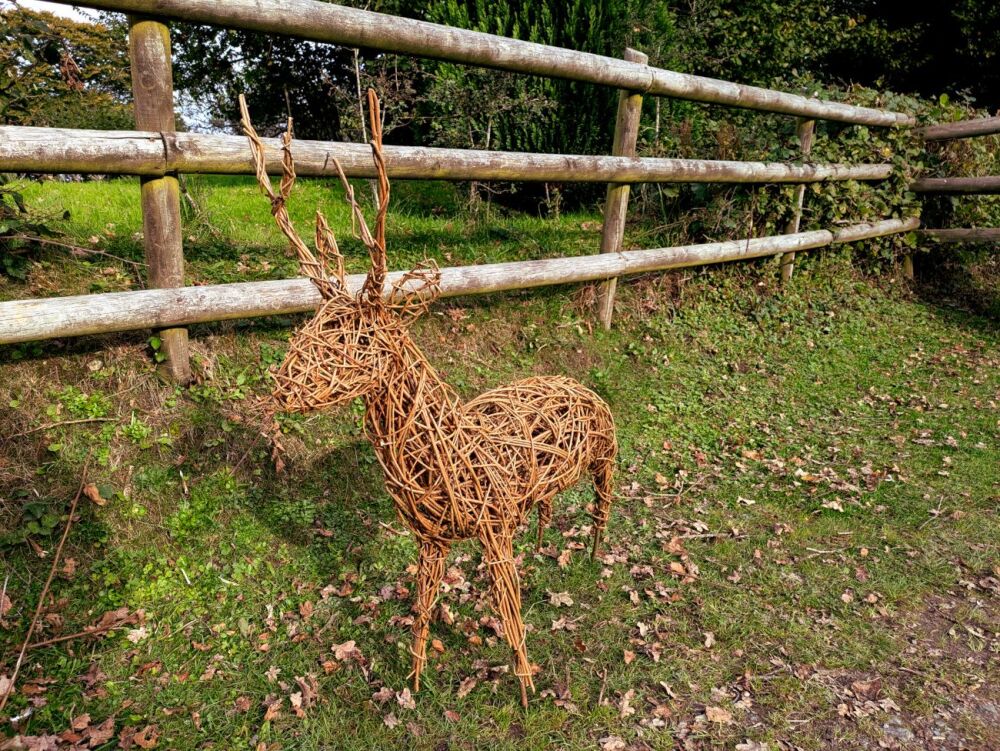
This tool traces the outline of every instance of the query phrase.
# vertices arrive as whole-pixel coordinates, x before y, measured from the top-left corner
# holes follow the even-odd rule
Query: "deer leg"
[[[608,458],[595,463],[592,467],[592,471],[597,495],[592,516],[594,523],[594,535],[591,556],[592,560],[596,557],[603,533],[607,524],[613,500],[613,484],[614,458]]]
[[[551,499],[549,500],[540,502],[537,506],[537,535],[536,552],[540,551],[542,544],[544,531],[550,523],[552,514],[552,504]]]
[[[419,691],[421,673],[426,662],[426,644],[430,621],[436,601],[445,566],[450,544],[442,541],[432,540],[421,540],[420,545],[417,579],[417,598],[414,606],[415,616],[412,628],[413,642],[410,650],[413,656],[412,673],[414,692]]]
[[[481,541],[484,547],[484,557],[491,573],[493,606],[501,621],[505,638],[515,653],[515,673],[520,683],[522,706],[527,707],[527,688],[535,689],[525,647],[525,629],[521,614],[521,600],[519,579],[513,558],[512,533],[504,529],[498,534],[487,528],[481,535]]]

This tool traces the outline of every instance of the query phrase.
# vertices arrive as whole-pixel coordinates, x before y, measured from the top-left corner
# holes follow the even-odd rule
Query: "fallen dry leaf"
[[[306,709],[311,708],[316,705],[319,695],[319,687],[315,677],[311,672],[304,677],[296,676],[295,681],[301,691],[304,707]]]
[[[619,736],[607,736],[600,739],[599,740],[602,751],[624,751],[626,748],[626,742]]]
[[[89,483],[84,486],[83,492],[86,497],[98,506],[105,506],[108,500],[102,497],[96,484],[92,483]]]
[[[89,743],[92,748],[102,745],[112,738],[114,734],[114,717],[110,717],[98,726],[92,726],[89,730]]]
[[[412,696],[408,686],[400,692],[397,692],[396,696],[397,702],[402,708],[412,710],[416,709],[416,703]]]
[[[568,607],[573,605],[574,601],[567,592],[554,593],[550,591],[549,593],[549,603],[556,607],[564,606]]]
[[[876,677],[866,681],[856,681],[852,682],[851,687],[852,691],[860,697],[868,699],[876,699],[882,687],[882,682],[880,677]]]
[[[619,716],[623,719],[636,713],[636,709],[630,705],[634,698],[636,693],[634,689],[629,689],[621,698],[619,705]]]
[[[303,708],[303,697],[301,692],[294,692],[289,695],[289,699],[291,707],[296,716],[300,718],[305,718],[306,714]]]
[[[89,714],[83,714],[71,720],[71,728],[74,730],[81,731],[90,725],[91,717]]]
[[[340,644],[334,644],[331,648],[334,655],[337,660],[343,661],[351,658],[357,650],[356,647],[356,643],[353,639]]]
[[[127,634],[126,638],[134,644],[137,644],[148,637],[149,633],[145,625],[135,629],[130,629]]]
[[[473,676],[469,676],[461,681],[460,685],[457,692],[457,698],[463,698],[471,692],[477,684],[477,679]]]
[[[151,749],[156,747],[158,740],[158,733],[157,726],[153,725],[148,725],[144,728],[135,734],[132,739],[134,743],[143,749]]]
[[[719,724],[733,724],[733,718],[731,712],[720,707],[708,706],[705,711],[705,715],[708,721]]]
[[[280,697],[269,696],[264,700],[263,705],[266,709],[263,720],[265,722],[269,722],[277,718],[280,713],[281,706],[283,699]]]

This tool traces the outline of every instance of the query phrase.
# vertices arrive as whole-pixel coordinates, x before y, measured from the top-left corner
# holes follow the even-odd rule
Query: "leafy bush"
[[[917,196],[908,188],[915,177],[923,175],[995,174],[998,137],[926,144],[909,129],[890,129],[817,121],[816,135],[808,163],[891,163],[894,168],[891,178],[877,182],[835,182],[810,184],[806,192],[801,227],[805,231],[921,214],[936,226],[1000,226],[1000,200],[940,200]],[[676,244],[742,237],[781,234],[793,213],[795,185],[758,186],[682,184],[639,187],[631,211],[655,218],[660,229],[649,238],[649,243]],[[753,161],[802,162],[796,134],[796,121],[785,116],[708,106],[676,100],[660,100],[661,112],[649,116],[658,103],[647,99],[640,137],[640,154],[647,156],[675,156]],[[862,106],[883,108],[913,114],[921,123],[943,122],[984,116],[970,105],[951,103],[945,96],[934,102],[855,86],[846,90],[829,87],[803,76],[772,84],[778,89]],[[862,247],[874,258],[887,258],[916,242],[913,235],[866,240]]]

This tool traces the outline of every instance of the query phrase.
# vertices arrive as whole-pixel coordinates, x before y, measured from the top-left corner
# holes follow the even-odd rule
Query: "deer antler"
[[[278,226],[296,253],[302,273],[312,281],[324,299],[330,299],[346,290],[343,260],[334,236],[321,212],[317,211],[316,244],[320,257],[319,261],[296,231],[289,217],[286,204],[296,178],[290,145],[292,138],[292,119],[288,119],[287,128],[282,138],[282,176],[277,195],[274,190],[267,172],[263,144],[251,122],[245,98],[241,93],[239,100],[242,128],[249,141],[258,183],[262,191],[270,200],[272,213]],[[327,270],[330,258],[336,263],[332,280]]]
[[[334,157],[333,162],[340,178],[345,192],[345,199],[352,209],[352,220],[357,223],[360,239],[369,251],[371,267],[362,289],[362,297],[371,303],[381,303],[387,270],[385,226],[390,194],[390,189],[382,149],[382,128],[379,99],[374,89],[368,89],[368,96],[370,125],[372,133],[371,144],[378,182],[377,198],[378,203],[374,236],[369,228],[364,218],[362,210],[356,200],[354,189],[350,184],[338,160]]]

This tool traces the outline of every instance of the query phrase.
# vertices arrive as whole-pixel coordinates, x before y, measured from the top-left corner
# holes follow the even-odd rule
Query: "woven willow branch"
[[[357,298],[348,293],[343,283],[343,263],[333,235],[321,214],[317,219],[317,259],[291,226],[285,206],[295,176],[288,132],[283,140],[283,177],[279,193],[275,194],[265,171],[263,150],[241,99],[244,129],[250,139],[258,180],[272,204],[272,213],[297,254],[302,272],[316,284],[324,300],[314,317],[297,331],[277,375],[273,398],[277,408],[296,413],[338,407],[360,396],[366,405],[364,427],[384,472],[386,486],[400,517],[414,533],[420,547],[412,647],[414,690],[418,690],[425,662],[428,631],[450,546],[458,540],[477,538],[492,578],[492,601],[502,623],[504,637],[513,649],[523,704],[527,705],[527,687],[534,689],[533,672],[527,656],[518,575],[513,554],[513,537],[531,509],[538,508],[538,541],[551,516],[553,496],[577,483],[586,471],[593,475],[597,496],[593,509],[594,534],[592,555],[596,554],[612,503],[613,470],[617,446],[612,416],[606,402],[576,381],[559,376],[529,378],[489,391],[463,404],[410,337],[408,326],[425,308],[437,289],[438,273],[433,263],[417,268],[389,290],[384,290],[386,274],[385,227],[390,194],[382,148],[378,98],[369,90],[373,156],[378,174],[378,207],[374,233],[370,231],[342,169],[337,165],[359,234],[371,257],[371,270]]]

